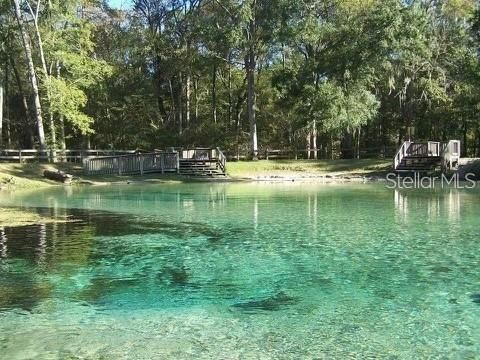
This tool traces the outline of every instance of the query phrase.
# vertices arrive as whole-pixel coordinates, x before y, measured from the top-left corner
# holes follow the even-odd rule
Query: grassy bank
[[[391,161],[378,159],[355,159],[353,160],[264,160],[253,162],[246,162],[242,161],[236,162],[229,162],[227,165],[228,174],[234,178],[252,178],[266,176],[320,176],[324,175],[345,176],[355,176],[378,175],[389,171],[391,167]]]
[[[312,177],[325,175],[342,176],[361,176],[385,174],[390,168],[392,163],[388,160],[366,159],[359,160],[273,160],[228,162],[227,167],[228,176],[232,179],[253,179],[265,177]],[[72,174],[75,179],[74,183],[107,184],[115,182],[142,181],[191,181],[193,178],[179,177],[174,174],[169,175],[151,174],[143,176],[117,176],[113,175],[103,176],[87,176],[83,174],[82,167],[78,164],[55,164],[31,163],[27,164],[5,163],[0,163],[0,189],[31,189],[54,185],[58,185],[58,183],[45,179],[42,173],[47,169],[56,169]]]
[[[97,185],[108,184],[114,182],[136,181],[145,180],[178,181],[178,177],[171,175],[148,174],[142,177],[138,176],[117,176],[113,175],[101,176],[86,176],[83,172],[82,166],[78,164],[70,163],[53,164],[37,163],[20,164],[14,163],[0,163],[0,189],[30,189],[41,188],[46,186],[59,185],[60,183],[43,178],[43,172],[48,169],[53,170],[59,170],[73,175],[74,179],[73,184],[81,184],[83,183]]]

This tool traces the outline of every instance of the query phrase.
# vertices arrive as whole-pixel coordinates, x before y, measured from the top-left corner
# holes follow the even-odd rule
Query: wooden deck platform
[[[207,177],[226,176],[226,158],[222,151],[218,148],[196,148],[194,149],[185,149],[166,151],[157,151],[150,153],[113,156],[91,157],[83,160],[83,165],[85,173],[89,175],[143,175],[149,173],[174,173],[191,176],[203,176]]]
[[[458,165],[460,157],[460,141],[456,140],[451,140],[448,142],[443,142],[431,141],[421,142],[405,141],[399,149],[394,159],[394,170],[397,172],[425,172],[437,170],[447,171],[456,169]]]

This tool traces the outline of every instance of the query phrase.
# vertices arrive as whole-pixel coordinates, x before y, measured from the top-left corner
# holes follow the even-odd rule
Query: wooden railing
[[[421,143],[411,142],[411,144],[407,150],[407,155],[410,156],[440,156],[441,143],[439,142],[433,141],[430,141],[426,142],[419,142]]]
[[[85,159],[83,164],[85,173],[89,175],[130,175],[152,173],[159,172],[157,173],[175,172],[179,172],[179,153],[175,151],[171,152],[166,151],[153,153],[126,155],[116,156],[100,157]]]
[[[22,149],[0,149],[0,161],[13,162],[42,161],[51,161],[54,159],[58,162],[77,162],[81,163],[85,158],[103,156],[110,156],[131,154],[135,154],[136,150],[75,150],[77,149],[69,150],[60,150],[62,149],[48,150]]]
[[[227,159],[224,153],[218,148],[184,148],[180,150],[180,161],[191,162],[189,161],[197,162],[208,163],[212,166],[214,166],[219,169],[224,173],[226,172],[226,167]]]
[[[417,142],[405,141],[397,152],[394,158],[394,169],[397,169],[405,157],[440,157],[443,168],[452,168],[453,163],[458,163],[458,159],[460,158],[460,141],[456,140],[451,140],[447,143],[443,143],[435,141]]]
[[[400,164],[401,164],[403,159],[407,154],[407,152],[410,147],[412,143],[413,142],[407,141],[405,141],[399,149],[394,158],[394,169],[397,169]]]
[[[450,170],[458,165],[460,157],[460,140],[451,140],[447,143],[442,144],[442,165],[443,169],[447,169]]]
[[[220,169],[225,175],[226,171],[226,167],[227,159],[223,152],[217,147],[216,149],[217,155],[217,164]]]
[[[407,149],[407,156],[428,156],[428,144],[426,143],[413,143],[413,141]]]

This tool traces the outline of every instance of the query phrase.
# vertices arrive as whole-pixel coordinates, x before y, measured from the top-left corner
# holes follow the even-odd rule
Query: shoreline
[[[90,186],[105,186],[122,185],[174,183],[290,183],[294,182],[305,183],[328,184],[335,183],[374,183],[386,181],[385,175],[371,175],[345,174],[329,173],[321,174],[292,174],[285,172],[286,173],[272,174],[269,175],[265,174],[241,176],[211,177],[195,177],[180,175],[175,177],[163,178],[161,177],[145,179],[128,177],[128,179],[116,179],[109,181],[99,181],[83,179],[77,182],[72,183],[73,186],[79,186],[83,185]]]
[[[207,182],[223,183],[230,182],[275,182],[344,183],[354,183],[377,182],[384,179],[389,170],[388,163],[382,160],[346,160],[327,161],[323,160],[315,161],[268,161],[246,162],[233,162],[228,165],[227,177],[199,177],[174,174],[150,174],[143,176],[120,176],[116,175],[98,176],[84,176],[82,165],[74,163],[49,164],[43,163],[0,163],[0,191],[34,190],[54,186],[100,186],[134,184],[169,183],[184,183]],[[73,180],[71,184],[65,184],[46,179],[43,175],[45,170],[60,171],[73,175]]]

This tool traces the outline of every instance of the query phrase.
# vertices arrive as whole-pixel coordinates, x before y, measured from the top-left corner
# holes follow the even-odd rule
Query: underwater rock
[[[266,311],[277,311],[286,306],[298,304],[298,299],[285,294],[282,290],[276,294],[268,298],[259,300],[254,300],[246,302],[238,303],[232,305],[232,308],[237,309],[248,312],[253,312],[261,310]]]
[[[157,279],[168,284],[178,286],[185,286],[189,284],[189,279],[190,277],[188,271],[185,267],[169,267],[167,266],[160,271],[157,275]]]
[[[189,280],[189,276],[186,269],[182,268],[176,269],[177,268],[173,268],[169,270],[171,278],[173,284],[180,285],[185,285],[187,284]]]
[[[476,293],[471,295],[470,296],[470,297],[474,303],[479,304],[480,306],[480,293]]]
[[[452,271],[449,267],[440,265],[439,265],[431,268],[431,271],[437,273],[448,273]]]

